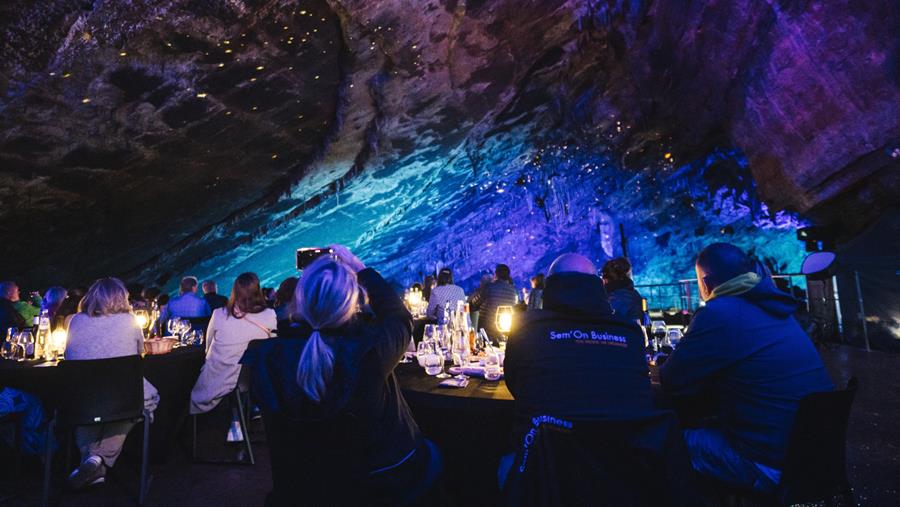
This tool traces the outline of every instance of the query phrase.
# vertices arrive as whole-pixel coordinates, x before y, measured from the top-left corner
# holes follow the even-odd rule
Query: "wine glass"
[[[18,341],[22,355],[21,360],[30,359],[35,359],[35,341],[33,333],[29,329],[25,329],[18,334]]]
[[[423,341],[429,341],[435,338],[435,324],[426,324],[424,328],[423,337]]]

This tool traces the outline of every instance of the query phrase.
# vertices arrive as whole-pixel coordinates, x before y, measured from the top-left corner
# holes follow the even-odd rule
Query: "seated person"
[[[496,329],[496,319],[497,311],[500,306],[513,306],[517,304],[518,298],[510,273],[510,268],[504,264],[497,264],[492,281],[476,292],[471,298],[470,311],[479,311],[478,328],[483,328],[491,339],[496,342],[501,333]]]
[[[28,301],[20,299],[20,289],[16,283],[11,281],[0,283],[0,296],[7,300],[18,314],[21,319],[22,325],[9,327],[22,327],[34,325],[34,318],[40,315],[40,308],[42,301],[39,294],[33,292]]]
[[[252,368],[251,389],[264,415],[298,420],[335,419],[343,414],[352,414],[359,422],[366,461],[368,505],[407,505],[431,486],[441,466],[437,449],[423,437],[405,401],[393,372],[402,357],[410,340],[412,320],[401,299],[377,271],[368,268],[344,247],[333,244],[334,257],[322,256],[304,269],[296,289],[294,306],[300,321],[279,328],[279,336],[249,348],[241,362]],[[296,484],[276,484],[273,496],[291,505]],[[363,295],[367,295],[374,318],[368,319],[359,313]],[[333,491],[310,491],[303,498],[336,495]],[[284,471],[275,470],[272,477],[284,477]],[[316,460],[313,455],[296,459]]]
[[[257,275],[253,273],[243,273],[235,280],[231,296],[225,307],[217,309],[213,312],[206,335],[207,343],[207,356],[191,395],[190,414],[196,414],[210,411],[237,386],[241,368],[239,362],[250,341],[269,338],[277,325],[275,311],[267,307]]]
[[[517,418],[522,423],[534,415],[547,414],[563,418],[586,419],[634,419],[655,413],[647,364],[645,359],[643,334],[637,325],[614,319],[601,281],[592,262],[579,254],[563,254],[551,265],[543,293],[543,309],[523,313],[510,334],[505,357],[505,377],[508,388],[515,398]]]
[[[209,317],[211,314],[211,308],[205,299],[197,294],[198,288],[198,279],[192,276],[188,276],[183,278],[180,283],[180,295],[169,299],[166,305],[161,311],[160,322],[165,323],[170,319],[175,318],[196,318]]]
[[[791,296],[776,289],[768,277],[762,278],[754,272],[754,265],[744,252],[729,243],[715,243],[704,249],[697,258],[696,266],[700,295],[707,304],[696,313],[685,335],[661,369],[661,382],[665,393],[671,395],[692,395],[702,393],[717,400],[720,427],[689,430],[684,433],[694,468],[699,473],[733,485],[751,488],[760,492],[771,492],[777,486],[785,457],[787,441],[800,399],[811,393],[833,390],[833,386],[814,346],[793,317],[798,305]]]
[[[460,287],[454,284],[452,272],[449,268],[442,268],[438,275],[437,282],[437,286],[432,289],[426,312],[426,317],[430,319],[435,319],[438,324],[444,324],[444,309],[448,303],[451,312],[456,310],[458,300],[465,302],[466,298],[464,290]]]
[[[228,298],[222,295],[218,294],[218,290],[217,283],[212,280],[207,280],[202,283],[203,297],[212,311],[223,307],[228,303]]]
[[[603,282],[608,295],[610,304],[616,317],[632,322],[643,322],[643,307],[641,295],[635,290],[632,278],[632,266],[626,257],[619,257],[606,262],[602,269]]]
[[[128,297],[128,292],[124,284],[116,278],[106,278],[95,281],[79,304],[79,312],[73,316],[69,324],[65,360],[102,359],[142,354],[144,346],[142,331],[135,319]],[[75,431],[75,441],[81,452],[82,461],[78,468],[71,473],[68,479],[70,487],[77,489],[84,486],[104,482],[107,468],[113,467],[123,447],[127,435],[134,423],[127,421],[106,423],[78,427]],[[151,411],[158,405],[159,395],[154,387],[144,378],[144,408]]]

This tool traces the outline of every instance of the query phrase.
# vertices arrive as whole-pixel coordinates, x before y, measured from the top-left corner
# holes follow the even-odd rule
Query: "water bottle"
[[[51,340],[51,330],[49,312],[47,309],[42,309],[39,317],[35,318],[38,320],[37,332],[35,342],[35,350],[34,355],[36,359],[48,358]]]

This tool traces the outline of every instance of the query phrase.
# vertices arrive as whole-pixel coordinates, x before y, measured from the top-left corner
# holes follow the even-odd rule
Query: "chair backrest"
[[[346,414],[334,418],[315,420],[294,420],[279,414],[264,411],[263,416],[272,469],[273,490],[269,500],[272,506],[296,505],[301,498],[304,505],[365,505],[366,460],[360,425],[356,418]]]
[[[187,319],[191,324],[191,330],[199,330],[205,332],[207,331],[208,325],[211,319],[210,317],[192,317]]]
[[[789,437],[785,463],[779,488],[779,499],[785,504],[809,503],[819,501],[843,491],[849,487],[846,470],[846,435],[851,408],[857,388],[857,378],[851,377],[846,390],[816,393],[807,396],[800,400],[795,420]]]
[[[650,418],[632,421],[568,421],[547,417],[533,419],[533,425],[518,452],[504,491],[506,504],[520,506],[581,506],[696,505],[697,498],[692,479],[690,462],[679,428],[673,414],[665,412]]]
[[[58,379],[60,383],[54,401],[60,423],[70,425],[83,425],[137,418],[143,414],[143,377],[141,356],[135,355],[114,358],[86,360],[65,360],[59,363]]]

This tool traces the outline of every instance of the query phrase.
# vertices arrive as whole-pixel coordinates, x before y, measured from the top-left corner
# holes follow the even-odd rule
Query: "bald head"
[[[593,275],[597,275],[597,270],[593,263],[587,258],[581,255],[573,253],[567,253],[559,256],[551,265],[549,269],[548,276],[560,273],[580,273]]]

